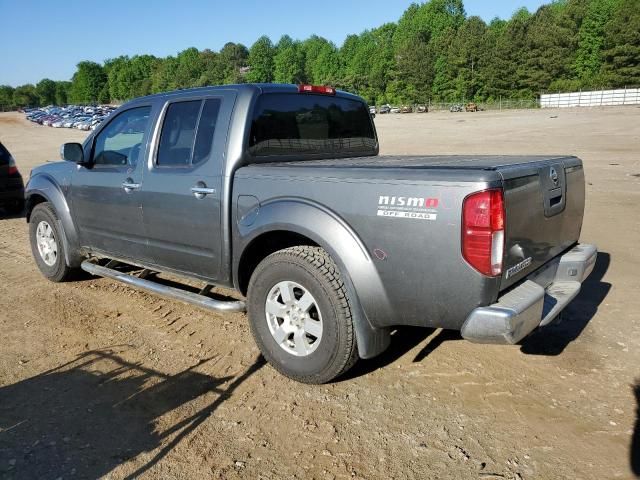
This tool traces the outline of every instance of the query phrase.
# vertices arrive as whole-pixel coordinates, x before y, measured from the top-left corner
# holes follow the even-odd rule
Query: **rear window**
[[[252,121],[249,143],[249,153],[255,156],[334,153],[374,154],[377,146],[377,141],[368,109],[364,103],[356,100],[324,95],[278,93],[259,96]]]

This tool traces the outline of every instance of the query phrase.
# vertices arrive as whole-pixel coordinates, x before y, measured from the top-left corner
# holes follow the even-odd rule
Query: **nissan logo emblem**
[[[557,186],[559,181],[559,178],[556,170],[553,166],[552,168],[551,166],[549,175],[551,180],[552,181],[554,186]]]

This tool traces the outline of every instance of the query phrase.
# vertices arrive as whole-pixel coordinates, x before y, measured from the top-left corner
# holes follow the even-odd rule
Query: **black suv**
[[[0,142],[0,208],[4,208],[7,213],[12,214],[17,214],[22,212],[24,208],[24,185],[22,177],[17,168],[15,161],[7,149]]]

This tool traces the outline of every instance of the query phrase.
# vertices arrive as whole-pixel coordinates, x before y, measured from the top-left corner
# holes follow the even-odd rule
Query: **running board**
[[[80,267],[85,271],[93,275],[110,278],[124,283],[133,287],[141,289],[203,308],[210,310],[226,312],[244,312],[246,309],[244,301],[222,301],[213,299],[207,296],[164,285],[109,268],[84,260]]]

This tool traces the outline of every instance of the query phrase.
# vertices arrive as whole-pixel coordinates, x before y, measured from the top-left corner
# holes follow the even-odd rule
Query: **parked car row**
[[[378,107],[370,107],[373,114],[374,113],[384,114],[391,113],[395,114],[400,113],[413,113],[414,111],[418,113],[427,113],[429,108],[425,105],[417,105],[413,107],[409,105],[404,105],[397,107],[392,106],[388,104],[386,104]]]
[[[423,104],[413,105],[392,106],[388,104],[378,106],[370,106],[370,112],[373,116],[377,113],[381,114],[385,114],[392,113],[390,114],[409,113],[427,113],[429,110],[429,106]],[[456,103],[449,106],[449,112],[476,112],[484,110],[479,105],[473,102],[464,104],[462,103]]]
[[[88,106],[80,106],[71,105],[64,107],[50,106],[41,108],[25,109],[26,118],[35,123],[56,128],[74,128],[82,130],[94,130],[116,107],[108,105]]]
[[[463,112],[476,112],[484,110],[475,103],[474,102],[470,102],[464,105],[462,104],[453,104],[449,109],[449,111],[454,113]]]

